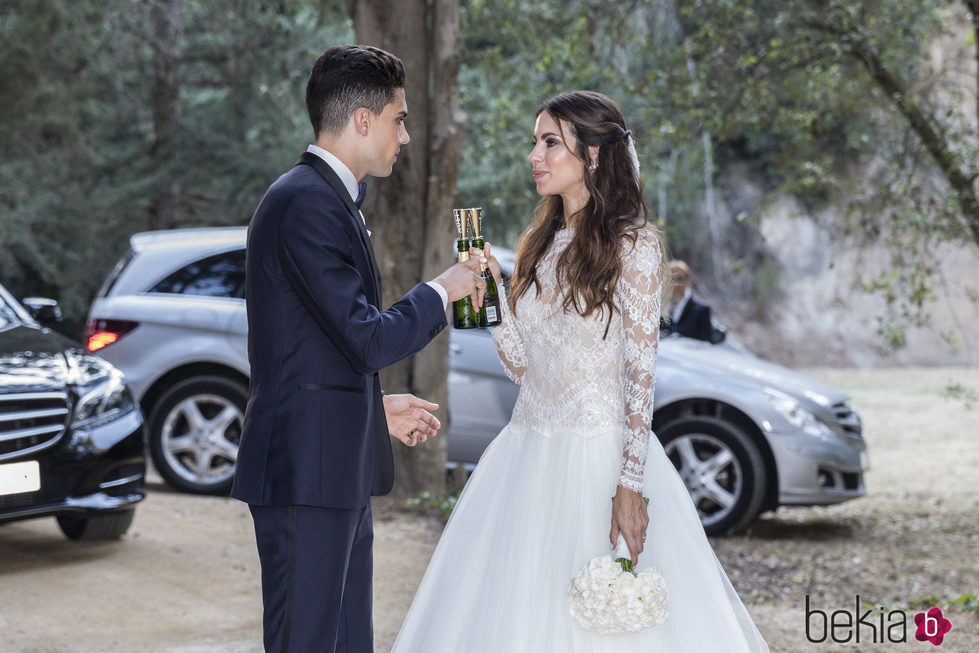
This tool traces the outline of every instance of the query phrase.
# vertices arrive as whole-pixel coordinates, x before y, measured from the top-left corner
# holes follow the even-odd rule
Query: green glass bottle
[[[502,322],[502,313],[500,305],[500,299],[496,283],[492,273],[487,264],[481,264],[481,276],[486,285],[482,306],[479,311],[479,326],[484,327],[492,327],[498,325]],[[484,240],[481,227],[482,223],[481,208],[467,209],[468,216],[474,235],[471,242],[471,246],[482,253],[484,246]]]
[[[457,329],[470,329],[479,327],[479,315],[473,305],[471,297],[467,296],[453,303],[454,320],[452,325]],[[453,211],[459,236],[457,243],[457,254],[459,262],[464,262],[469,260],[470,243],[467,232],[467,225],[460,208]]]

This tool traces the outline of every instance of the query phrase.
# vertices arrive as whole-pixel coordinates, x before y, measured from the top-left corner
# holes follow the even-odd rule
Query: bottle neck
[[[484,240],[482,236],[478,236],[471,239],[471,247],[482,252],[484,245]],[[481,271],[485,271],[488,269],[488,265],[485,263],[480,263]]]

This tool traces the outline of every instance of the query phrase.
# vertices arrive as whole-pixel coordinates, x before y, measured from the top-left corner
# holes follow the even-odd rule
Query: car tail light
[[[137,327],[139,323],[135,322],[122,320],[111,320],[97,319],[89,321],[86,328],[86,343],[88,350],[94,352],[102,348],[115,342],[124,335]]]

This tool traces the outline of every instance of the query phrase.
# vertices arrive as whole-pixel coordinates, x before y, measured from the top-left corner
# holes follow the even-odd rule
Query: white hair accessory
[[[633,167],[637,183],[641,186],[640,169],[640,164],[637,152],[634,143],[634,139],[631,134],[628,137],[629,140],[628,145],[628,151]]]

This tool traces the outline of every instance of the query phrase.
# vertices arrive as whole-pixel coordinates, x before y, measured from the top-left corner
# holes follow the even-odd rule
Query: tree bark
[[[979,0],[964,0],[966,6],[970,14],[973,31],[973,43],[975,51],[976,75],[976,90],[977,100],[975,109],[976,113],[976,126],[977,134],[979,134]]]
[[[175,169],[177,150],[176,138],[182,123],[182,115],[179,95],[181,86],[180,62],[182,51],[183,25],[183,0],[148,0],[150,4],[150,42],[153,54],[153,78],[151,103],[153,130],[153,135],[149,153],[152,174],[159,177],[148,211],[147,225],[149,229],[160,229],[171,228],[179,223],[181,185]]]
[[[403,148],[390,178],[370,180],[365,214],[382,275],[385,305],[390,305],[419,282],[432,279],[452,263],[454,256],[452,215],[463,142],[464,116],[459,108],[458,72],[462,61],[459,50],[459,0],[404,0],[393,4],[384,0],[347,0],[358,43],[380,47],[402,58],[407,69],[406,96],[409,117],[406,124],[412,142]],[[448,332],[444,332],[422,352],[382,372],[382,379],[386,393],[408,392],[440,404],[441,436],[410,449],[394,441],[397,472],[395,494],[410,497],[424,490],[441,493],[445,489],[446,431],[449,421],[447,395],[448,355]]]

